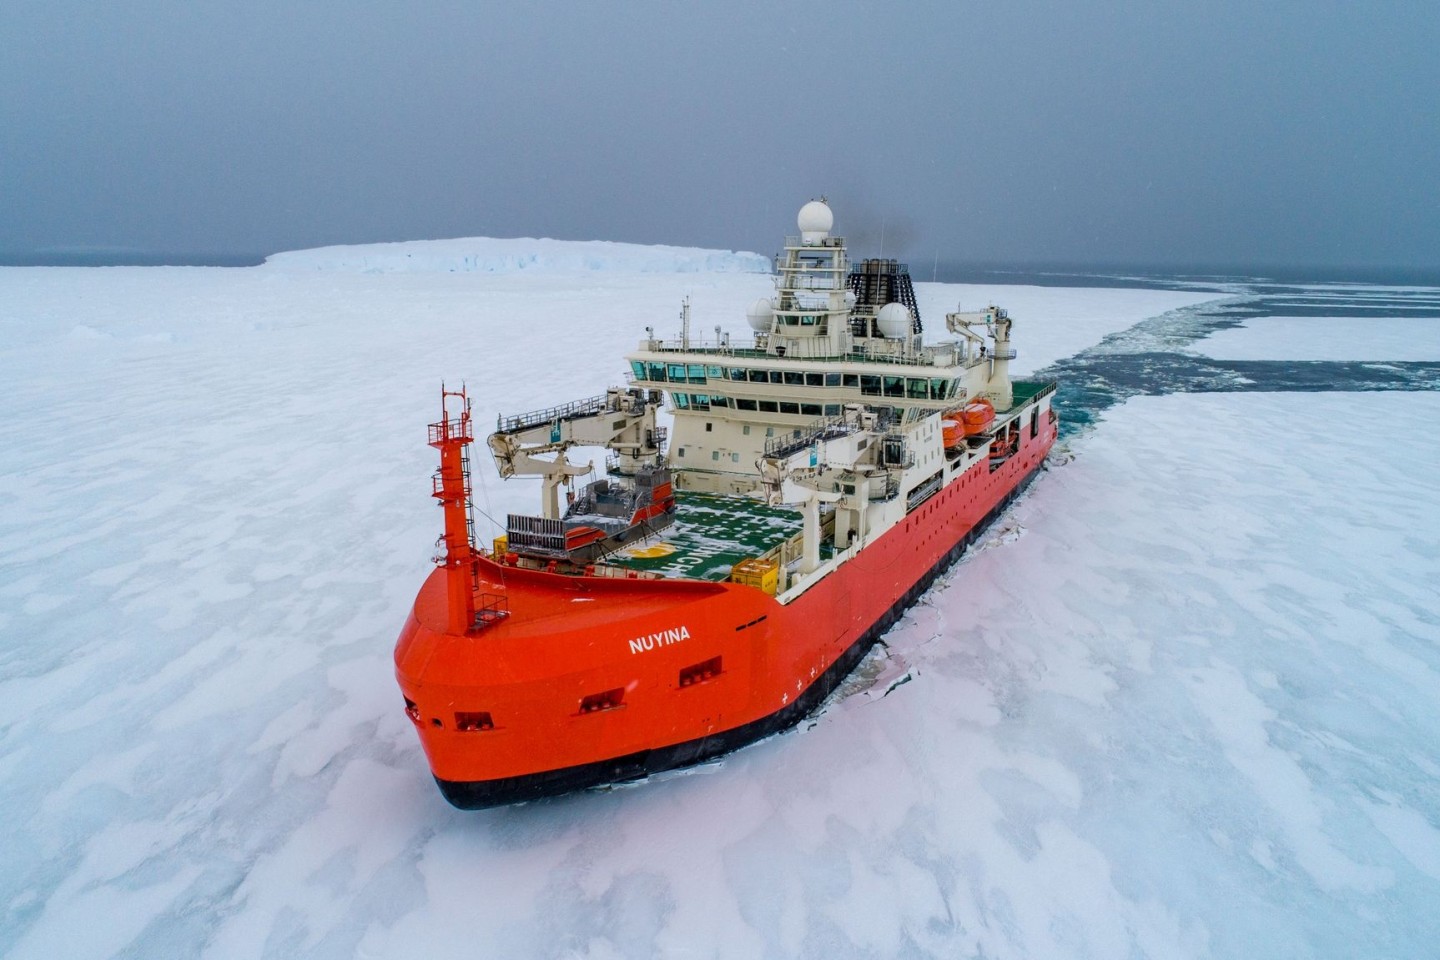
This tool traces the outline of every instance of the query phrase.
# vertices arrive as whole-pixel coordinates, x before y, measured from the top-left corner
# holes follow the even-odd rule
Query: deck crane
[[[629,474],[660,456],[666,432],[656,424],[656,410],[662,401],[662,393],[632,388],[610,388],[605,394],[547,409],[497,419],[497,430],[488,437],[488,444],[501,477],[539,476],[543,479],[542,516],[548,519],[560,518],[559,487],[571,478],[591,472],[593,464],[579,465],[568,462],[567,451],[574,446],[603,447],[618,454],[618,474]]]

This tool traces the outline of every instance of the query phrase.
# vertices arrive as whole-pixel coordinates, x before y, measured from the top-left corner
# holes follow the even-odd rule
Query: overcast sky
[[[1440,267],[1440,3],[1228,0],[901,2],[566,3],[474,0],[2,0],[0,17],[0,255],[93,248],[195,254],[253,254],[327,244],[477,235],[605,239],[774,251],[802,201],[824,193],[836,209],[837,231],[891,256],[952,261],[1196,267],[1211,265]]]

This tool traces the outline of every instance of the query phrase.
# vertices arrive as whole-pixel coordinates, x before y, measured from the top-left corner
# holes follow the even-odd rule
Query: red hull
[[[822,700],[898,615],[1038,467],[1056,438],[1056,423],[1044,416],[1038,437],[1025,437],[1017,453],[992,472],[983,460],[947,485],[859,553],[786,605],[750,586],[727,582],[578,577],[505,567],[480,559],[480,591],[508,597],[510,617],[474,635],[448,634],[445,572],[438,569],[425,583],[398,640],[395,658],[398,679],[436,780],[457,807],[489,806],[635,776],[715,756],[795,722]]]

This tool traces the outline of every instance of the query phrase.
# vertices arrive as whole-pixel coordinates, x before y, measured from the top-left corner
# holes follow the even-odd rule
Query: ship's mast
[[[447,632],[462,636],[476,627],[476,607],[474,591],[474,565],[475,551],[470,519],[470,482],[467,446],[473,441],[470,402],[464,387],[459,391],[449,391],[442,386],[442,420],[429,426],[429,445],[440,450],[441,467],[433,478],[433,496],[439,501],[444,513],[444,533],[437,544],[436,564],[446,571],[447,591]]]

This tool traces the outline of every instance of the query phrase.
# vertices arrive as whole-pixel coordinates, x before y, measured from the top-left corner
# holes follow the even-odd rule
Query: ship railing
[[[950,367],[963,360],[967,366],[977,366],[989,358],[988,353],[984,360],[973,354],[967,360],[950,344],[936,344],[911,355],[877,355],[857,351],[812,357],[793,357],[789,359],[822,360],[835,363],[855,363],[912,367]],[[656,340],[642,341],[640,351],[655,353],[690,353],[750,360],[769,361],[783,360],[787,358],[753,346],[744,347],[726,343],[717,345],[713,342],[690,340],[688,347],[679,340]],[[632,373],[625,376],[626,382],[652,389],[654,384],[663,384],[669,381],[634,377]]]
[[[780,436],[766,440],[764,447],[764,457],[769,458],[783,458],[800,451],[819,441],[834,439],[854,433],[860,429],[860,425],[842,415],[815,420],[806,426],[798,429],[790,436]]]
[[[1034,393],[1025,397],[1021,398],[1021,404],[1039,400],[1055,393],[1058,387],[1058,381],[1053,380],[1046,383],[1038,390]],[[1035,381],[1017,381],[1021,384],[1028,382],[1032,383]]]
[[[603,564],[595,564],[586,567],[585,572],[587,576],[617,579],[644,580],[654,580],[665,579],[664,575],[657,572]]]
[[[507,417],[503,415],[497,417],[497,433],[512,433],[549,423],[592,415],[606,410],[609,406],[608,395],[601,395],[553,407]]]
[[[437,499],[446,499],[449,494],[446,488],[445,480],[440,470],[432,473],[432,496]],[[472,493],[470,477],[468,471],[462,471],[459,481],[459,488],[458,493],[465,498],[469,498]]]
[[[845,239],[838,236],[829,235],[814,243],[805,243],[802,237],[796,236],[786,236],[785,241],[786,248],[796,248],[809,249],[839,247],[845,246]]]
[[[482,593],[476,596],[476,606],[473,627],[478,630],[496,624],[510,615],[508,597],[500,594]]]
[[[687,341],[678,339],[672,340],[653,339],[645,341],[645,349],[654,352],[686,352],[711,353],[725,355],[735,355],[745,349],[732,346],[727,336],[719,340],[694,338]]]
[[[469,415],[456,418],[452,418],[429,424],[428,429],[428,443],[433,446],[447,440],[454,440],[473,441],[473,429]]]
[[[522,515],[509,514],[507,518],[507,542],[510,550],[517,553],[539,553],[549,556],[563,556],[567,554],[564,524],[562,520]]]
[[[884,483],[879,490],[870,490],[869,500],[873,502],[887,502],[894,499],[899,495],[900,483],[900,475],[887,473],[884,477]]]

